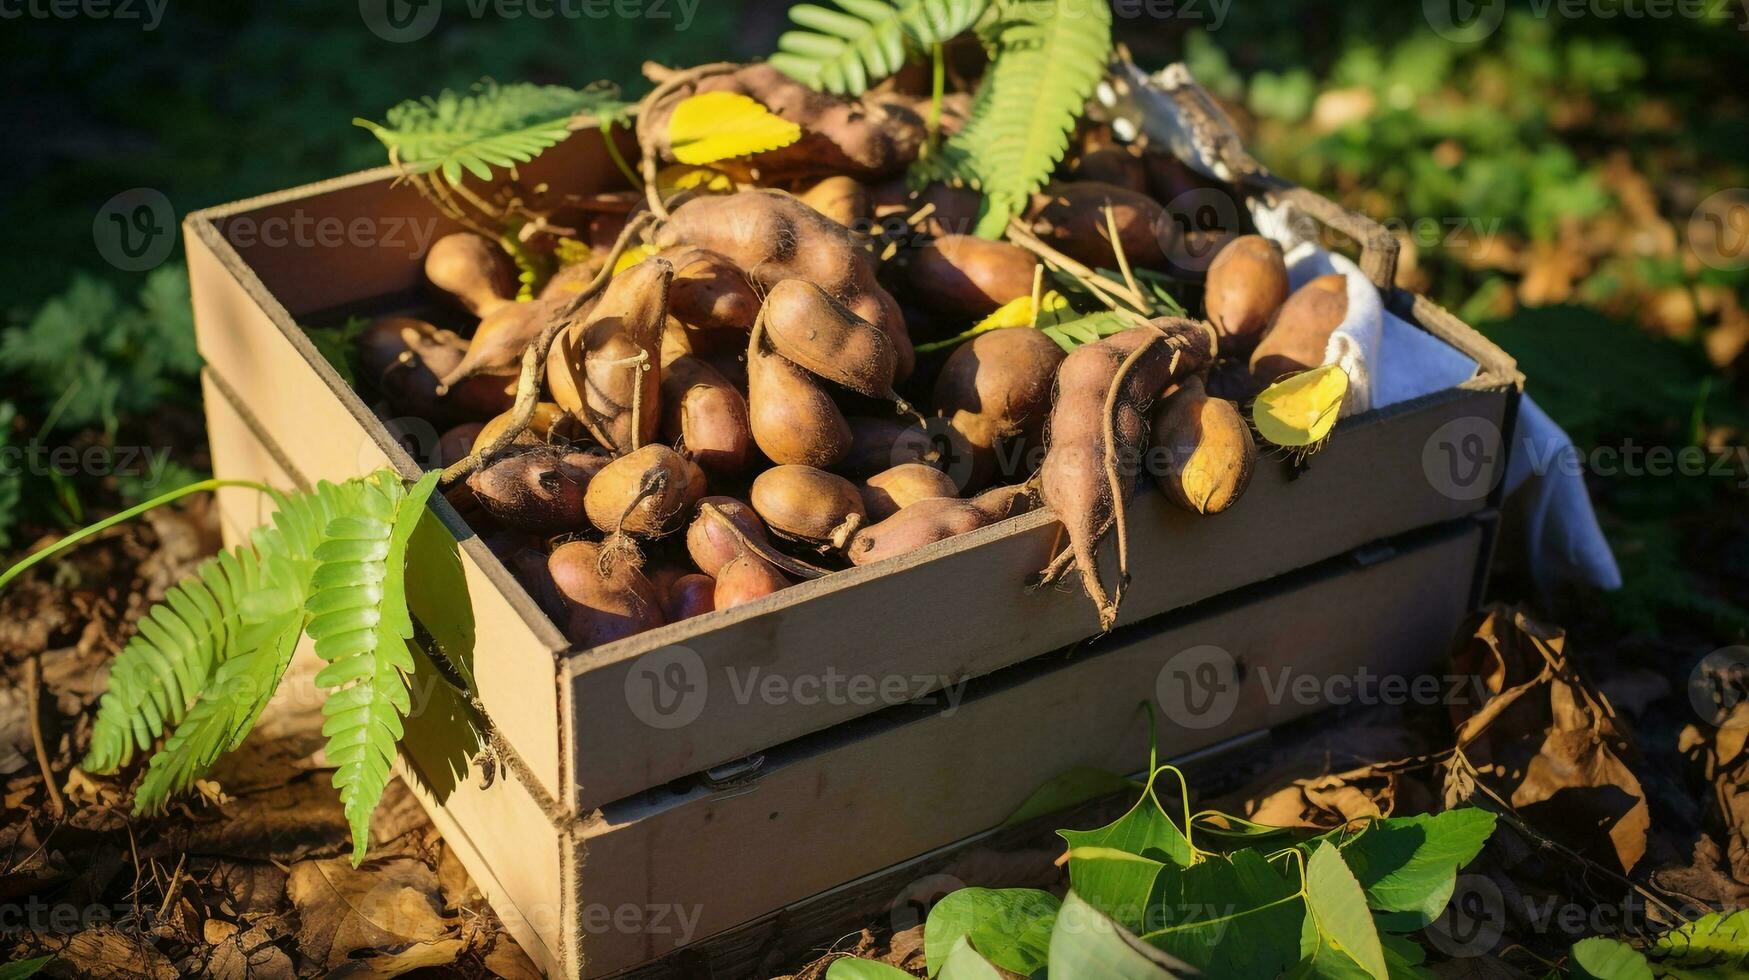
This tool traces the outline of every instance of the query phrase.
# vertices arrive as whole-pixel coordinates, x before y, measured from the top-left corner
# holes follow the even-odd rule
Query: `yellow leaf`
[[[614,266],[612,275],[616,276],[657,253],[658,249],[650,245],[641,244],[627,247]]]
[[[733,178],[719,170],[708,167],[677,164],[662,168],[657,175],[658,190],[667,193],[684,190],[697,190],[707,193],[733,193],[736,189]]]
[[[801,138],[802,132],[798,126],[774,114],[750,97],[730,92],[708,92],[687,98],[677,105],[670,119],[667,135],[675,157],[681,163],[698,165],[765,152],[792,144]]]
[[[1314,446],[1326,438],[1337,420],[1350,383],[1347,374],[1337,365],[1325,365],[1289,377],[1275,383],[1258,395],[1253,406],[1253,421],[1259,432],[1266,440],[1278,446],[1294,448]]]
[[[1024,295],[1007,303],[978,323],[969,333],[975,334],[997,329],[1013,327],[1030,327],[1035,325],[1048,326],[1060,319],[1059,315],[1068,305],[1064,297],[1053,290],[1044,292],[1040,299],[1039,310],[1035,318],[1033,301],[1031,295]]]

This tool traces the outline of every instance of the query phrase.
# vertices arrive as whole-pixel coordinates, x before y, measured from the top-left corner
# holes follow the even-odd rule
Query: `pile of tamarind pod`
[[[1247,365],[1256,385],[1319,362],[1345,294],[1320,279],[1290,296],[1280,251],[1264,239],[1225,232],[1205,285],[1208,321],[1162,317],[1067,352],[1048,334],[1026,326],[981,331],[950,349],[919,357],[911,339],[950,337],[1038,288],[1039,250],[968,236],[979,201],[975,193],[938,184],[912,193],[900,177],[924,140],[920,113],[898,92],[877,93],[855,103],[804,89],[760,65],[699,82],[747,93],[804,127],[804,142],[725,168],[726,180],[674,196],[615,268],[608,246],[644,206],[642,194],[598,195],[570,217],[589,255],[558,270],[534,297],[518,299],[518,270],[499,242],[467,230],[438,239],[423,262],[443,322],[474,322],[471,334],[405,315],[380,318],[357,341],[365,378],[396,413],[428,419],[441,430],[441,465],[472,459],[512,430],[521,361],[550,323],[560,329],[539,373],[535,415],[510,443],[444,492],[574,643],[587,647],[769,596],[800,580],[900,556],[1043,505],[1063,523],[1069,542],[1040,583],[1076,567],[1106,629],[1114,624],[1128,568],[1123,513],[1145,472],[1175,505],[1208,515],[1231,508],[1249,481],[1257,450],[1237,403],[1213,395],[1223,365]],[[1096,268],[1172,268],[1187,242],[1159,205],[1195,180],[1163,154],[1112,146],[1092,134],[1018,223],[1055,256]],[[1100,550],[1116,539],[1117,581],[1101,578]],[[577,307],[592,280],[612,275]]]

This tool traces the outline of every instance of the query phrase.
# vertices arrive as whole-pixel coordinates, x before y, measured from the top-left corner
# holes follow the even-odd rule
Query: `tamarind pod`
[[[518,288],[517,272],[509,257],[499,244],[477,233],[464,231],[446,235],[433,242],[424,259],[423,270],[428,282],[451,297],[476,317],[486,317],[499,308],[515,301]]]
[[[557,623],[567,638],[581,647],[590,648],[638,634],[664,624],[663,615],[652,586],[633,562],[605,552],[604,545],[588,541],[573,541],[557,547],[547,559],[558,611]]]
[[[745,466],[752,440],[747,400],[718,372],[703,360],[688,354],[673,358],[664,365],[661,391],[662,413],[662,438],[672,444],[679,442],[699,465],[713,473],[739,473]]]

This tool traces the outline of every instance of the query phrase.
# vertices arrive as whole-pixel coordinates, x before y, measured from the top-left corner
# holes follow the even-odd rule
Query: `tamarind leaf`
[[[752,98],[738,93],[720,91],[703,93],[683,99],[675,108],[670,118],[668,136],[675,158],[684,164],[699,165],[766,152],[790,145],[801,138],[802,132],[799,126],[777,115]]]
[[[315,684],[328,692],[323,708],[328,760],[337,766],[333,778],[352,832],[354,866],[362,862],[369,844],[369,821],[386,785],[410,705],[407,679],[415,667],[408,645],[414,631],[408,605],[405,579],[407,547],[440,474],[434,471],[407,490],[393,474],[383,473],[366,483],[359,507],[330,521],[326,539],[315,551],[316,566],[305,611],[311,616],[307,630],[325,667],[318,673]]]
[[[733,178],[722,171],[709,167],[674,164],[662,168],[657,174],[657,185],[659,190],[665,193],[688,190],[710,193],[733,193],[736,189]]]
[[[1113,46],[1109,5],[1078,0],[1010,0],[1000,6],[1000,19],[990,34],[997,53],[976,94],[965,125],[935,152],[912,167],[913,184],[938,180],[973,187],[984,193],[975,233],[983,238],[1000,238],[1012,218],[1024,210],[1064,157],[1076,122],[1106,71]]]
[[[1272,444],[1289,448],[1314,447],[1328,436],[1338,417],[1350,383],[1346,374],[1338,365],[1325,365],[1283,379],[1270,386],[1257,396],[1252,409],[1252,420],[1259,433]]]
[[[837,10],[805,3],[790,7],[789,17],[800,29],[784,33],[778,40],[779,51],[769,58],[770,65],[809,87],[855,97],[902,68],[910,51],[942,43],[974,26],[991,6],[987,0],[835,0]]]
[[[487,78],[462,95],[446,89],[437,96],[403,102],[387,111],[383,124],[359,118],[353,123],[370,131],[388,148],[391,160],[410,174],[437,172],[452,185],[460,183],[465,173],[490,181],[493,167],[507,169],[528,161],[569,136],[573,121],[581,116],[604,120],[623,119],[630,106],[618,99],[618,88],[600,83],[580,90],[562,86],[525,84],[499,85]]]

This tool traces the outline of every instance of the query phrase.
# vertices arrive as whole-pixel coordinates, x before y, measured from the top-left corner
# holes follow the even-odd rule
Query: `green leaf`
[[[1278,976],[1300,957],[1301,924],[1305,916],[1299,885],[1278,872],[1258,851],[1244,849],[1227,858],[1211,857],[1185,868],[1166,868],[1160,876],[1147,915],[1149,930],[1141,938],[1212,976]]]
[[[1151,781],[1131,810],[1107,826],[1089,831],[1061,830],[1057,832],[1070,849],[1069,867],[1072,884],[1087,902],[1130,928],[1140,926],[1142,913],[1146,908],[1152,883],[1162,864],[1187,865],[1193,860],[1189,842],[1161,807]],[[1126,854],[1142,860],[1125,862],[1117,857]],[[1155,778],[1168,769],[1157,770]]]
[[[37,973],[53,959],[53,954],[4,964],[0,964],[0,980],[26,980]]]
[[[967,184],[985,193],[975,233],[986,238],[1000,238],[1012,217],[1027,208],[1031,195],[1047,181],[1068,150],[1069,137],[1090,96],[1105,75],[1112,48],[1111,11],[1107,5],[1076,0],[1012,0],[1001,5],[1001,19],[990,33],[998,52],[978,90],[965,125],[933,155],[919,162],[912,176],[915,181],[946,180]]]
[[[623,118],[629,105],[618,100],[618,90],[606,85],[583,89],[527,84],[501,85],[486,79],[461,96],[446,89],[438,97],[405,102],[389,110],[383,124],[356,118],[354,123],[371,131],[389,150],[391,160],[410,173],[438,172],[452,185],[461,183],[465,171],[483,181],[491,180],[493,167],[505,169],[527,162],[569,136],[574,118],[589,115],[602,120]]]
[[[1071,880],[1088,903],[1127,929],[1136,930],[1145,928],[1148,922],[1149,903],[1157,881],[1167,865],[1164,861],[1109,847],[1077,847],[1069,851],[1069,863]]]
[[[1099,912],[1071,890],[1064,899],[1050,938],[1048,972],[1051,977],[1069,978],[1096,977],[1102,980],[1167,980],[1174,977],[1199,975],[1180,960],[1149,945]]]
[[[946,41],[972,27],[987,9],[989,0],[833,0],[839,9],[804,3],[791,6],[788,16],[801,29],[787,32],[778,39],[779,52],[771,56],[769,63],[789,76],[813,88],[855,97],[902,68],[910,50]]]
[[[1648,953],[1658,975],[1680,978],[1722,977],[1749,973],[1749,909],[1729,913],[1709,913],[1683,926],[1658,936]]]
[[[1327,842],[1322,842],[1307,861],[1306,880],[1306,913],[1301,928],[1301,960],[1295,976],[1336,978],[1369,977],[1378,980],[1388,980],[1389,972],[1377,930],[1360,885],[1336,848]]]
[[[1049,814],[1066,810],[1085,802],[1128,791],[1140,790],[1143,786],[1139,782],[1106,770],[1090,767],[1075,767],[1052,778],[1035,790],[1021,806],[1004,822],[1004,826],[1012,826]]]
[[[311,617],[308,628],[317,655],[328,664],[317,675],[316,684],[329,692],[323,707],[328,760],[337,766],[333,778],[352,830],[354,866],[362,862],[369,845],[369,820],[388,780],[409,705],[407,678],[414,668],[408,645],[414,630],[407,604],[405,578],[407,547],[440,474],[433,471],[407,491],[392,474],[383,473],[367,485],[358,511],[334,518],[327,527],[327,539],[314,552],[317,562],[306,610]]]
[[[961,888],[945,896],[931,908],[924,932],[925,955],[931,977],[941,970],[956,942],[967,940],[994,965],[1027,976],[1046,965],[1049,939],[1060,903],[1056,897],[1047,892],[1031,889]]]
[[[138,631],[111,665],[108,687],[101,699],[89,749],[80,767],[95,773],[112,772],[131,761],[136,752],[150,747],[167,729],[180,723],[219,665],[236,652],[234,644],[241,627],[241,597],[262,588],[266,582],[259,555],[251,548],[242,548],[202,561],[193,574],[168,590],[164,601],[152,607],[138,622]]]
[[[937,974],[938,980],[1004,980],[1001,973],[974,949],[963,935],[950,948]]]
[[[456,540],[433,510],[427,509],[421,516],[408,542],[406,573],[407,604],[411,615],[425,631],[435,650],[455,673],[463,688],[473,690],[476,686],[473,671],[476,630],[471,599]]]
[[[195,703],[158,752],[153,755],[135,796],[135,814],[160,813],[169,798],[190,788],[195,780],[208,773],[221,754],[238,748],[276,690],[302,634],[303,616],[295,609],[273,624],[274,638],[226,661],[196,698]]]
[[[848,957],[834,960],[825,972],[826,980],[915,980],[912,974],[878,961]]]
[[[351,316],[340,326],[330,327],[305,327],[306,335],[322,356],[349,385],[356,386],[358,376],[356,340],[370,325],[371,321],[365,317]]]
[[[1604,937],[1592,937],[1579,941],[1573,945],[1566,975],[1575,980],[1653,980],[1654,973],[1645,956],[1627,944],[1615,939]]]
[[[1479,808],[1465,807],[1440,813],[1378,820],[1339,846],[1342,856],[1365,891],[1369,907],[1380,911],[1418,913],[1418,929],[1435,920],[1451,897],[1457,871],[1476,857],[1495,828],[1495,815]]]

